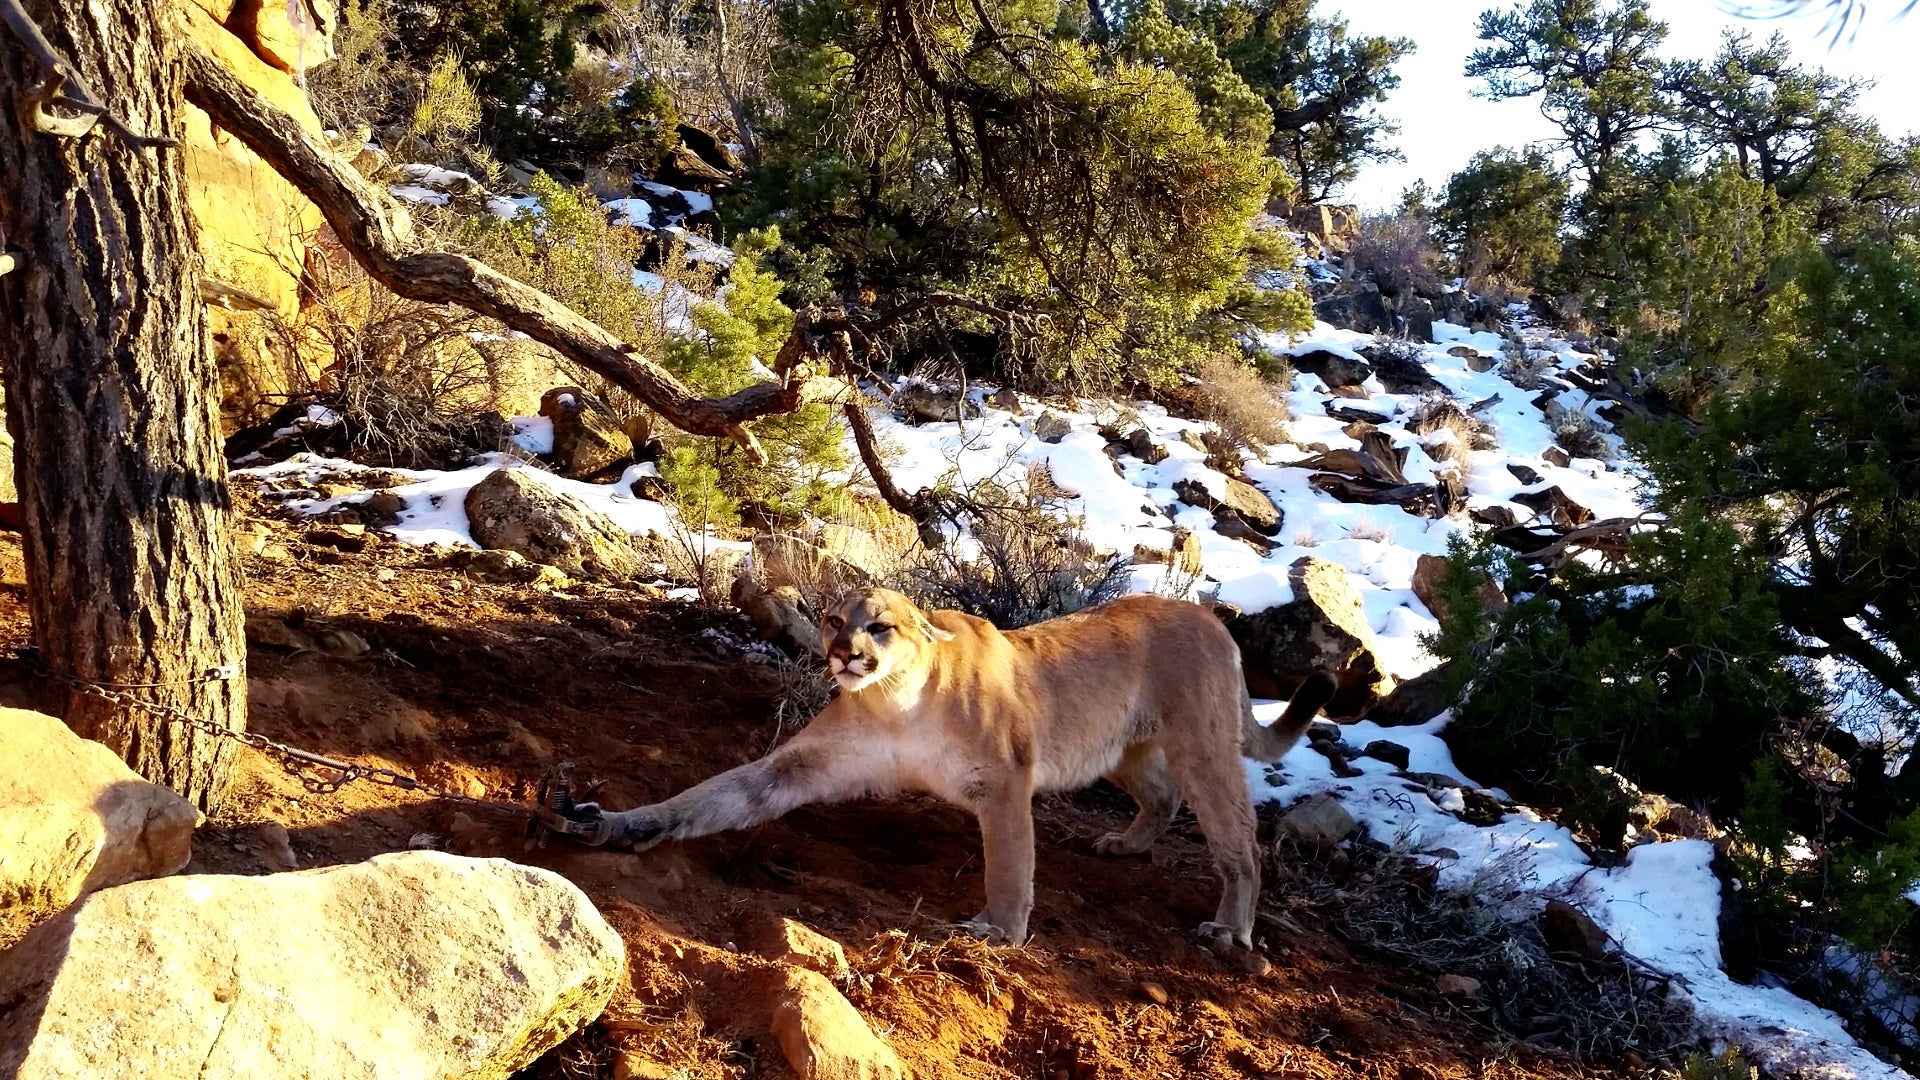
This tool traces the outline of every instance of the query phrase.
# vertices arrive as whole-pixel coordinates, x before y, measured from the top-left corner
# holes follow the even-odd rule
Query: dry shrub
[[[506,430],[498,415],[495,372],[471,338],[494,324],[460,307],[427,304],[398,297],[354,267],[329,265],[314,277],[310,303],[297,324],[276,324],[276,348],[289,356],[327,356],[332,361],[319,378],[294,388],[295,394],[327,405],[340,415],[346,454],[356,461],[386,468],[448,468],[463,465],[475,453],[499,449]],[[288,365],[298,375],[305,366]]]
[[[1517,387],[1526,390],[1537,390],[1543,386],[1547,377],[1555,368],[1556,358],[1550,353],[1533,353],[1521,342],[1510,340],[1505,344],[1503,358],[1497,370],[1498,374]]]
[[[1371,276],[1383,295],[1390,297],[1419,293],[1437,295],[1440,287],[1438,272],[1442,255],[1433,242],[1428,219],[1422,214],[1407,212],[1370,215],[1364,218],[1351,250],[1354,269]]]
[[[1471,453],[1484,430],[1483,426],[1447,395],[1433,393],[1422,397],[1410,412],[1406,425],[1409,432],[1422,438],[1444,432],[1446,437],[1424,442],[1426,446],[1438,448],[1442,453],[1438,460],[1456,464],[1464,469],[1469,465]]]
[[[1288,405],[1276,388],[1291,384],[1290,372],[1283,370],[1277,375],[1277,385],[1266,381],[1259,372],[1242,360],[1228,355],[1208,354],[1197,364],[1191,406],[1198,419],[1209,421],[1233,443],[1264,459],[1266,446],[1287,442]]]
[[[1385,543],[1390,541],[1391,535],[1386,529],[1372,522],[1363,521],[1347,527],[1346,532],[1348,539],[1366,542]]]
[[[1583,411],[1566,407],[1555,401],[1548,401],[1546,409],[1547,424],[1559,446],[1575,457],[1609,460],[1613,457],[1613,449],[1600,423]]]
[[[1523,860],[1496,861],[1466,889],[1456,892],[1437,889],[1434,869],[1413,860],[1407,849],[1362,840],[1331,858],[1317,860],[1313,850],[1282,839],[1270,853],[1266,898],[1275,923],[1326,926],[1356,949],[1433,978],[1452,974],[1477,979],[1482,990],[1474,1001],[1457,1003],[1455,1015],[1469,1024],[1507,1038],[1558,1045],[1598,1058],[1615,1059],[1629,1050],[1651,1061],[1672,1060],[1694,1044],[1691,1008],[1670,993],[1670,981],[1617,953],[1593,962],[1553,956],[1533,915],[1542,900]]]
[[[1068,494],[1056,486],[1044,466],[1031,466],[1020,482],[983,481],[962,492],[948,492],[944,501],[949,521],[963,528],[967,538],[927,553],[910,572],[905,588],[922,606],[953,608],[987,619],[1002,629],[1014,629],[1116,599],[1127,591],[1131,578],[1127,559],[1093,550],[1067,513]]]

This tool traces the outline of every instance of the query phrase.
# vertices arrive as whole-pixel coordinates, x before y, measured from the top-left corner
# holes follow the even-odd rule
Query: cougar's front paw
[[[609,825],[607,845],[639,852],[648,850],[666,839],[672,824],[667,815],[653,807],[641,807],[632,810],[605,814],[605,819]]]

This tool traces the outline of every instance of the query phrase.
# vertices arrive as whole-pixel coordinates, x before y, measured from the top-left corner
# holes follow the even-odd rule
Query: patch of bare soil
[[[1151,1077],[1426,1080],[1587,1077],[1625,1072],[1620,1066],[1496,1039],[1420,975],[1356,954],[1297,904],[1262,926],[1273,970],[1257,978],[1226,967],[1187,936],[1212,910],[1216,886],[1191,821],[1141,860],[1095,858],[1091,839],[1126,822],[1131,805],[1112,789],[1042,800],[1034,942],[1014,949],[947,938],[944,925],[976,910],[982,890],[979,837],[969,814],[924,797],[808,808],[760,828],[636,854],[529,844],[516,815],[445,803],[364,782],[330,794],[310,793],[266,756],[246,750],[229,807],[202,831],[189,872],[259,874],[283,867],[275,824],[284,828],[302,868],[354,861],[414,843],[544,865],[579,884],[628,942],[632,979],[601,1020],[528,1071],[534,1077],[612,1076],[615,1053],[628,1048],[688,1077],[778,1077],[790,1075],[767,1028],[771,965],[740,949],[763,920],[788,915],[843,943],[855,964],[847,995],[920,1077],[1062,1079]],[[386,765],[477,796],[528,801],[551,765],[567,759],[614,809],[658,799],[764,752],[778,741],[776,670],[741,646],[752,634],[743,618],[619,590],[485,584],[435,565],[434,553],[375,538],[360,552],[308,542],[304,527],[271,521],[267,556],[247,555],[252,728],[276,739],[360,763]],[[17,537],[0,533],[0,645],[28,638]],[[31,706],[38,689],[23,669],[0,663],[0,698]]]

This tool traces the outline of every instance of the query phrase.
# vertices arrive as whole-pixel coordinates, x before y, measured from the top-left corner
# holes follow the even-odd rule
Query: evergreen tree
[[[1582,202],[1593,214],[1609,205],[1617,181],[1639,138],[1661,123],[1658,48],[1666,36],[1667,26],[1651,17],[1647,0],[1531,0],[1507,12],[1486,11],[1479,18],[1479,38],[1490,43],[1469,56],[1465,74],[1485,81],[1484,95],[1494,100],[1540,95],[1542,112],[1560,131],[1585,184]]]
[[[1434,214],[1438,233],[1460,273],[1477,288],[1539,288],[1559,260],[1570,185],[1543,154],[1531,148],[1520,154],[1503,148],[1477,154],[1465,169],[1451,177]]]
[[[1185,0],[1170,7],[1175,23],[1202,29],[1251,89],[1265,99],[1274,116],[1269,152],[1289,165],[1306,199],[1323,200],[1370,162],[1397,160],[1400,156],[1388,141],[1397,131],[1378,114],[1377,107],[1400,82],[1392,67],[1415,47],[1411,40],[1351,35],[1344,20],[1313,16],[1311,0]]]

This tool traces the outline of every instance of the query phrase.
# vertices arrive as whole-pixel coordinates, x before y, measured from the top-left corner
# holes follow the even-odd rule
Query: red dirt
[[[857,972],[848,995],[919,1076],[984,1078],[1254,1077],[1437,1080],[1613,1075],[1615,1070],[1480,1034],[1421,977],[1356,955],[1315,927],[1283,939],[1263,926],[1273,970],[1257,978],[1227,968],[1187,937],[1211,913],[1215,886],[1191,822],[1157,846],[1150,861],[1096,859],[1090,839],[1125,822],[1130,804],[1115,791],[1041,800],[1034,942],[1017,950],[946,938],[941,925],[976,910],[982,889],[978,834],[968,814],[923,797],[803,809],[767,826],[633,855],[558,846],[531,850],[511,813],[468,810],[364,782],[330,795],[310,794],[263,755],[244,751],[230,805],[202,831],[189,872],[268,873],[261,823],[283,824],[303,868],[352,861],[402,847],[423,831],[456,853],[506,856],[554,869],[580,885],[628,942],[632,980],[599,1022],[529,1070],[536,1077],[610,1076],[620,1046],[697,1077],[790,1077],[766,1026],[770,963],[736,950],[762,920],[787,914],[844,944]],[[247,557],[252,729],[305,748],[409,771],[433,782],[497,798],[528,799],[553,763],[571,759],[612,808],[654,800],[765,751],[781,736],[771,710],[780,685],[772,669],[723,644],[749,637],[739,616],[587,586],[560,593],[472,582],[458,572],[431,568],[432,553],[378,539],[363,553],[342,553],[301,542],[302,528],[269,522],[290,561]],[[28,638],[16,537],[0,534],[0,645]],[[37,687],[17,665],[0,665],[0,699],[31,705]],[[350,630],[372,648],[352,659],[303,644],[349,641],[324,630]],[[1150,1002],[1141,985],[1164,987],[1167,1005]]]

